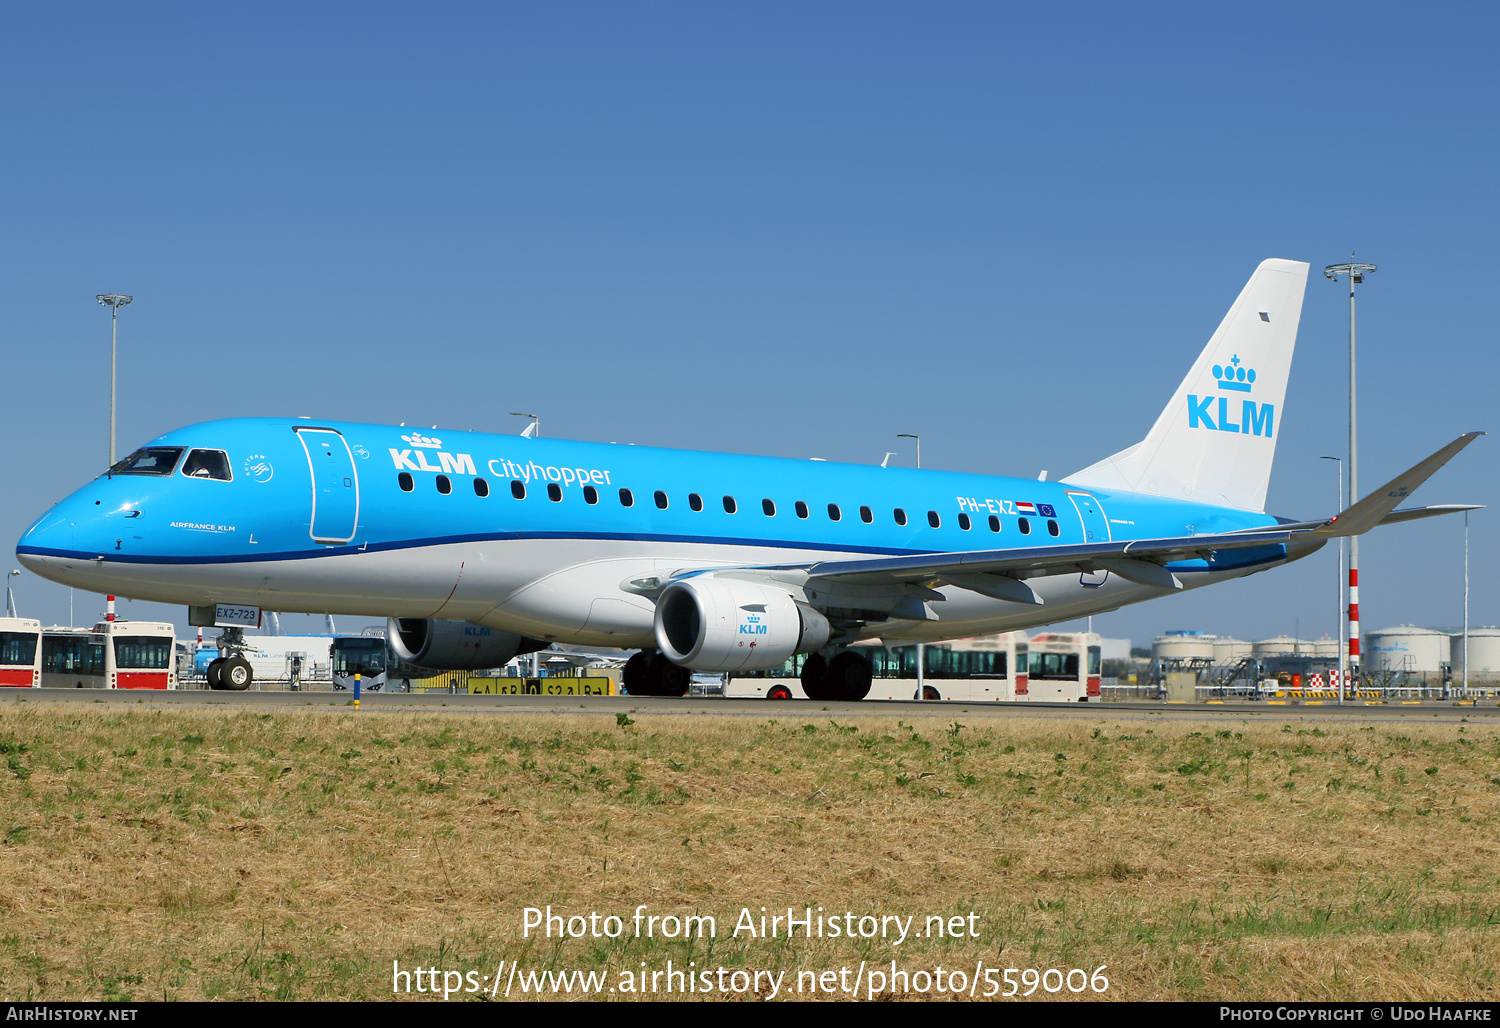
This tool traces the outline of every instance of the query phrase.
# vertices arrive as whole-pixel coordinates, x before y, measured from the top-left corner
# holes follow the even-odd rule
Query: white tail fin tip
[[[1260,263],[1144,440],[1061,481],[1104,491],[1138,492],[1262,512],[1281,421],[1309,264],[1273,258]]]

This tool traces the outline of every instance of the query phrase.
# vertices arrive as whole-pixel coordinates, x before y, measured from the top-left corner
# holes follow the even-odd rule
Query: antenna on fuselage
[[[539,417],[534,414],[522,412],[510,412],[512,416],[518,416],[531,418],[532,422],[520,433],[521,437],[528,438],[535,438],[539,437]]]
[[[886,452],[884,457],[880,464],[882,468],[887,467],[890,457],[895,455],[895,452]]]

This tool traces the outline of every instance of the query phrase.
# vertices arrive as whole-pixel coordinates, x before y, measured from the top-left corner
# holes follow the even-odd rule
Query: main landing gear
[[[658,652],[644,650],[629,658],[622,671],[622,684],[627,694],[639,696],[686,696],[691,678],[691,671],[673,663]]]
[[[822,654],[811,654],[804,663],[801,678],[802,687],[809,699],[827,701],[860,701],[869,693],[872,677],[872,665],[862,656],[846,649],[827,660]]]

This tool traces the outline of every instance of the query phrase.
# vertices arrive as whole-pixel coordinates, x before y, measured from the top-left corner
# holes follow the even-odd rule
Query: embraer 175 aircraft
[[[634,694],[682,695],[692,671],[766,670],[804,652],[806,694],[817,699],[860,699],[869,691],[870,667],[848,644],[877,635],[885,641],[932,641],[1055,623],[1264,570],[1306,556],[1334,537],[1358,535],[1378,525],[1473,507],[1454,505],[1397,510],[1396,505],[1476,436],[1466,434],[1332,519],[1299,522],[1267,515],[1264,506],[1308,271],[1305,263],[1270,259],[1259,266],[1143,441],[1057,482],[302,419],[222,420],[167,432],[46,512],[20,539],[17,557],[37,574],[77,588],[199,608],[225,604],[298,612],[387,616],[394,652],[411,663],[437,669],[492,667],[553,642],[642,649],[625,668],[625,687]],[[228,656],[216,676],[230,688],[248,685],[249,673]]]

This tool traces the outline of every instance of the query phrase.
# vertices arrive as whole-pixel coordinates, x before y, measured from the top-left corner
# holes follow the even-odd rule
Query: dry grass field
[[[475,973],[487,992],[495,970],[604,970],[608,977],[678,966],[788,972],[779,998],[794,998],[797,973],[867,967],[1068,969],[1106,966],[1107,993],[1037,990],[1031,999],[1496,999],[1500,955],[1500,741],[1491,725],[1365,724],[1294,716],[1273,722],[1076,719],[1006,719],[965,726],[950,716],[837,724],[810,711],[757,718],[654,716],[482,716],[317,709],[257,712],[9,703],[0,708],[0,993],[6,999],[389,999],[393,965]],[[909,939],[757,939],[731,933],[741,907],[916,917]],[[562,915],[621,915],[621,938],[522,939],[522,909],[549,906]],[[644,903],[648,914],[714,915],[714,939],[632,938],[631,915]],[[915,937],[928,916],[973,913],[979,937]],[[875,992],[884,999],[917,996],[919,989],[897,978]]]

